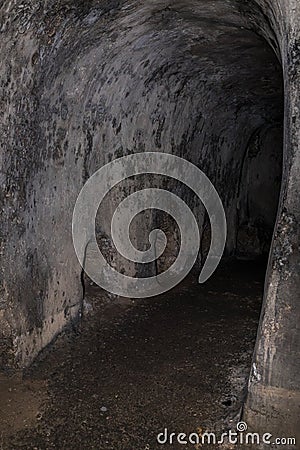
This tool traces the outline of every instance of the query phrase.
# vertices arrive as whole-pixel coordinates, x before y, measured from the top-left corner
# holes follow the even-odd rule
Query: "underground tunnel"
[[[285,438],[298,437],[299,421],[299,140],[299,117],[300,5],[294,0],[224,0],[152,1],[147,3],[136,0],[40,1],[3,1],[1,5],[1,154],[0,167],[1,197],[0,354],[1,444],[4,449],[26,448],[39,449],[57,448],[144,449],[161,448],[156,436],[167,428],[170,433],[196,433],[199,440],[207,429],[221,434],[242,421],[254,432]],[[149,251],[149,236],[153,230],[163,230],[167,248],[155,259],[143,265],[119,253],[111,234],[111,224],[119,204],[136,192],[151,188],[172,192],[188,205],[196,220],[201,243],[191,272],[182,282],[158,296],[138,298],[107,292],[85,274],[85,263],[93,265],[95,253],[84,247],[84,263],[81,268],[73,245],[72,221],[75,205],[82,188],[99,169],[124,157],[151,152],[179,157],[201,170],[210,181],[222,202],[227,225],[226,241],[220,264],[209,280],[200,285],[197,279],[209,255],[213,234],[212,219],[194,191],[175,178],[162,176],[163,157],[157,174],[134,174],[117,183],[99,206],[93,227],[99,248],[113,269],[134,279],[155,277],[169,269],[178,257],[184,239],[173,216],[160,208],[138,212],[128,228],[133,246],[141,252]],[[213,448],[232,448],[227,441]],[[271,448],[262,442],[252,448]],[[177,440],[173,448],[182,448]]]

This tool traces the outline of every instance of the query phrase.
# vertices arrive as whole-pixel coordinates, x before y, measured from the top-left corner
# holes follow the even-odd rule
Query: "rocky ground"
[[[198,285],[195,278],[191,277],[173,290],[156,298],[139,300],[113,299],[94,286],[88,286],[85,302],[85,315],[78,329],[67,331],[56,340],[21,377],[2,375],[0,393],[1,450],[30,449],[34,450],[63,449],[141,450],[163,448],[157,442],[157,435],[167,428],[169,432],[202,433],[206,430],[223,430],[233,425],[239,418],[256,335],[262,298],[263,270],[259,264],[239,262],[222,268],[203,286]],[[176,444],[171,448],[201,448],[194,445],[186,446]]]

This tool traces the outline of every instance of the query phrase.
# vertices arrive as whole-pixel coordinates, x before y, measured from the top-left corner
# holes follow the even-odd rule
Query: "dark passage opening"
[[[252,135],[246,148],[242,166],[239,190],[238,215],[238,227],[236,249],[236,254],[237,258],[254,259],[261,257],[266,260],[268,256],[274,228],[277,212],[280,192],[282,175],[282,166],[283,130],[282,123],[263,126]]]

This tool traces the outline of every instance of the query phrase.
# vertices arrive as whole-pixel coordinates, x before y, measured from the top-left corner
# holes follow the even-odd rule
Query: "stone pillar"
[[[263,433],[272,433],[274,437],[296,437],[300,443],[300,333],[300,301],[299,297],[300,287],[300,4],[295,0],[283,0],[274,2],[278,7],[278,15],[282,14],[284,22],[281,26],[282,32],[280,37],[285,85],[285,123],[284,168],[280,206],[270,256],[265,288],[265,295],[262,313],[249,383],[249,388],[244,417],[252,431]],[[284,448],[298,448],[296,445]]]

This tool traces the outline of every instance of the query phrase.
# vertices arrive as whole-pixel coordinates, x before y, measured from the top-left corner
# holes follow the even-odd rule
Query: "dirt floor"
[[[0,449],[70,449],[141,450],[163,448],[201,448],[196,445],[159,445],[156,436],[167,428],[170,433],[202,433],[207,430],[220,432],[231,427],[239,419],[256,335],[262,296],[264,270],[259,264],[240,262],[221,267],[205,285],[198,285],[193,276],[173,290],[156,298],[139,300],[113,299],[96,287],[88,286],[85,302],[85,315],[77,332],[69,331],[60,336],[52,346],[46,350],[23,376],[0,377]]]

